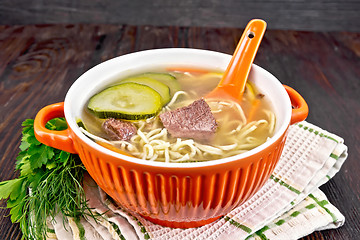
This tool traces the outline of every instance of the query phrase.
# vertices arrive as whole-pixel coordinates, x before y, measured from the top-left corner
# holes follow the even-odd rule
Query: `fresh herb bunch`
[[[16,179],[0,182],[0,199],[7,199],[7,208],[10,208],[11,222],[19,222],[21,230],[23,234],[23,239],[46,239],[47,225],[47,217],[54,218],[60,211],[64,216],[77,218],[88,212],[85,194],[81,185],[85,169],[77,155],[49,147],[41,143],[35,138],[33,126],[34,122],[31,118],[23,122],[22,139],[20,147],[20,152],[17,158],[16,165],[16,170],[20,170],[20,176]],[[66,121],[62,118],[57,118],[47,122],[46,128],[53,130],[63,130],[67,128]]]

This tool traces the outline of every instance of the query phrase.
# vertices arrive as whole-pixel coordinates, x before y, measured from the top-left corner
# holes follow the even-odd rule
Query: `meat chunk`
[[[204,99],[200,99],[195,101],[191,104],[187,106],[171,111],[160,114],[160,118],[163,124],[170,134],[174,137],[183,137],[197,139],[202,139],[202,140],[211,138],[214,134],[217,128],[217,124],[208,104],[206,103]]]
[[[105,121],[102,126],[105,131],[108,135],[111,140],[130,140],[131,137],[135,134],[136,134],[137,130],[136,126],[133,123],[116,119],[112,118],[110,118]]]

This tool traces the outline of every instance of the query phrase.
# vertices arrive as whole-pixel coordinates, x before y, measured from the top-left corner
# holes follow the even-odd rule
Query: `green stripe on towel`
[[[289,216],[294,217],[298,216],[301,212],[299,211],[295,211]]]
[[[122,234],[120,228],[114,223],[110,221],[109,222],[117,234],[121,240],[126,240],[125,238]]]
[[[332,137],[319,132],[319,131],[313,129],[308,127],[309,126],[305,126],[302,124],[296,123],[295,125],[299,127],[304,129],[305,130],[309,130],[307,131],[312,132],[316,135],[319,135],[320,137],[324,137],[334,141],[337,143],[340,143],[337,140]]]
[[[337,154],[332,153],[331,152],[330,157],[335,159],[336,160],[340,159],[339,158],[339,156],[335,155]]]
[[[271,179],[283,186],[296,193],[296,194],[300,194],[301,192],[288,184],[280,179],[281,178],[278,178],[273,175],[271,175],[270,178]]]
[[[311,197],[310,195],[306,198],[310,200],[311,199],[316,203],[311,203],[300,209],[296,210],[295,211],[291,210],[287,212],[287,216],[284,218],[280,219],[273,223],[270,223],[246,238],[247,239],[251,238],[252,237],[256,239],[267,240],[266,231],[280,226],[291,221],[292,219],[297,217],[301,214],[303,214],[308,211],[314,208],[318,205],[322,208],[325,208],[322,206],[328,204],[327,200],[320,201],[316,199],[313,195]]]
[[[278,220],[275,224],[275,225],[280,226],[285,223],[285,220],[283,219]]]
[[[260,237],[261,240],[269,240],[264,233],[266,231],[270,229],[270,227],[268,226],[264,226],[264,227],[256,232],[254,233],[259,237]]]
[[[233,219],[229,218],[231,217],[226,216],[225,215],[224,220],[229,222],[231,224],[237,227],[250,234],[253,231],[250,228],[242,224],[241,224]]]
[[[140,228],[140,230],[144,235],[144,239],[146,239],[146,240],[151,238],[144,225],[134,216],[130,215],[137,223]],[[117,204],[111,197],[108,197],[107,200],[108,201],[107,205],[111,204],[115,206],[117,206],[118,210],[120,210],[124,212],[124,213],[128,213],[126,211],[119,206]],[[120,237],[122,240],[126,238],[120,233]],[[120,229],[119,230],[120,232]]]
[[[139,226],[142,233],[144,233],[144,239],[150,239],[150,236],[143,224],[135,217],[133,215],[133,218],[137,223]]]
[[[305,207],[307,209],[312,209],[312,208],[316,207],[315,204],[310,204]]]
[[[329,209],[324,206],[330,203],[326,200],[319,201],[313,194],[310,194],[309,197],[311,198],[322,208],[332,217],[334,224],[337,220],[337,219],[334,213],[332,213]]]

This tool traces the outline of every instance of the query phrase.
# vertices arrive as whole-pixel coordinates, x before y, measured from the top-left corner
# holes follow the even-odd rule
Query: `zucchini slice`
[[[100,118],[112,118],[131,120],[136,120],[149,118],[154,116],[162,109],[162,100],[160,94],[152,88],[142,84],[132,83],[124,83],[107,88],[90,98],[88,105],[88,109]]]
[[[120,84],[123,83],[131,82],[140,84],[145,85],[152,88],[160,94],[162,99],[162,104],[165,105],[171,100],[170,91],[169,87],[161,82],[156,80],[152,78],[141,76],[136,76],[128,78],[127,78],[120,81]]]
[[[79,128],[80,127],[81,129],[81,127],[86,130],[87,130],[82,120],[81,119],[77,119],[79,120],[76,120],[76,122]]]
[[[180,90],[181,90],[181,88],[180,84],[177,79],[173,75],[166,73],[161,73],[150,72],[146,73],[138,75],[139,76],[152,78],[157,80],[168,86],[170,88],[170,92],[171,98],[174,94],[174,93]]]

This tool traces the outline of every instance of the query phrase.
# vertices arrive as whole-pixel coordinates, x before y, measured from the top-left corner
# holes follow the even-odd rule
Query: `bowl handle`
[[[288,86],[284,85],[283,85],[289,96],[291,101],[292,109],[291,121],[290,124],[293,124],[304,120],[307,118],[309,110],[306,102],[300,94],[292,88]]]
[[[70,135],[71,130],[68,127],[66,130],[58,131],[54,130],[50,130],[45,127],[46,123],[50,120],[59,117],[64,117],[64,102],[56,103],[55,104],[49,105],[41,109],[36,116],[34,122],[34,130],[35,136],[37,140],[46,145],[52,147],[68,152],[73,153],[77,153],[74,147],[73,141]]]

